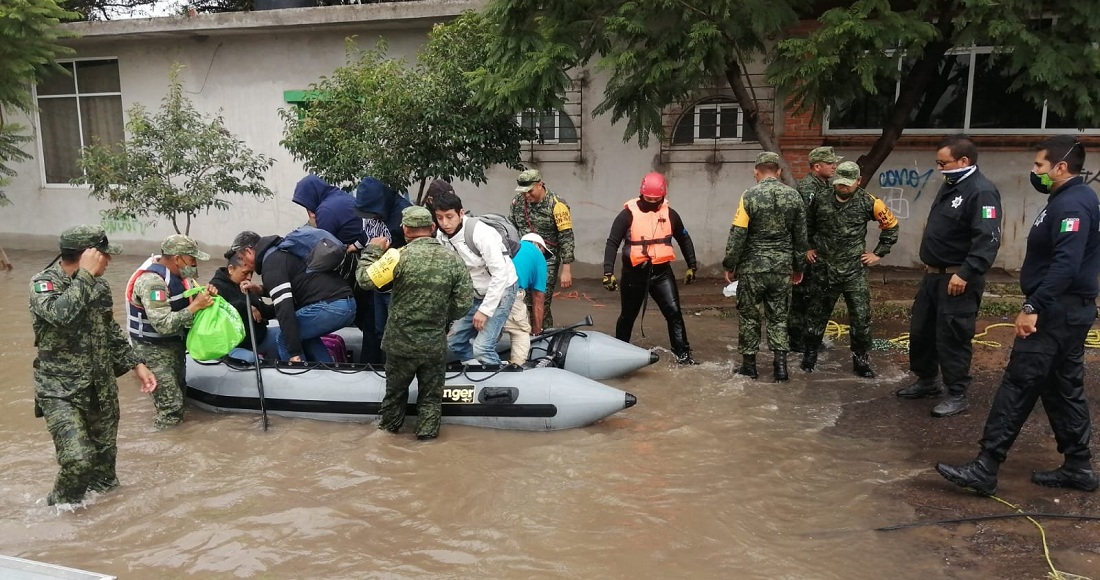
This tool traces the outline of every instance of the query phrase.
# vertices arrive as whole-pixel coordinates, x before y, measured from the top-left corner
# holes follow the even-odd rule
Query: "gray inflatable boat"
[[[443,423],[495,428],[538,431],[566,429],[585,426],[634,405],[637,401],[633,395],[559,368],[548,367],[507,370],[487,370],[480,367],[467,368],[448,372],[443,395]],[[329,365],[314,363],[265,363],[261,368],[264,391],[264,405],[268,414],[336,421],[370,422],[376,420],[385,390],[385,373],[380,369],[355,364]],[[213,412],[260,413],[260,406],[255,368],[250,364],[226,362],[201,363],[187,357],[187,396],[195,405]],[[407,413],[415,416],[416,381],[411,386]]]

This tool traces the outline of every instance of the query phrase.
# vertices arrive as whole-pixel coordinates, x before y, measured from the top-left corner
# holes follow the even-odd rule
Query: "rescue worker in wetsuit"
[[[1052,471],[1034,472],[1030,480],[1038,485],[1096,491],[1100,483],[1091,466],[1091,418],[1085,394],[1084,342],[1097,316],[1096,302],[1100,269],[1100,211],[1096,192],[1086,185],[1080,174],[1085,162],[1084,146],[1072,135],[1059,135],[1042,142],[1036,155],[1030,181],[1036,190],[1051,197],[1039,213],[1028,235],[1024,261],[1020,271],[1020,287],[1026,299],[1015,321],[1016,337],[1002,382],[994,395],[976,460],[959,466],[940,463],[935,468],[946,480],[988,496],[996,491],[997,471],[1037,402],[1041,400],[1060,453],[1065,457],[1062,465]]]
[[[676,240],[688,265],[683,283],[691,284],[695,281],[696,257],[693,242],[678,213],[669,206],[667,199],[667,185],[665,177],[661,173],[652,172],[643,176],[639,196],[626,202],[623,209],[614,220],[605,248],[603,286],[610,291],[616,290],[621,283],[621,312],[616,323],[616,338],[629,343],[634,322],[648,295],[653,297],[667,323],[670,345],[677,363],[683,365],[698,364],[692,357],[680,304],[680,300],[672,263],[675,258],[672,240]],[[620,281],[613,275],[616,253],[622,244],[623,264]]]

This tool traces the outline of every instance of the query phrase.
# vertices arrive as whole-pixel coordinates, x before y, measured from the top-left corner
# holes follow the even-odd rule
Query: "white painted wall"
[[[356,33],[360,44],[372,47],[381,35],[388,40],[391,54],[413,58],[430,24],[425,21],[387,29],[376,21],[369,25],[316,23],[304,26],[211,33],[147,34],[160,20],[128,21],[125,35],[88,36],[76,44],[79,57],[119,57],[124,109],[138,102],[155,111],[166,89],[169,68],[175,60],[184,64],[185,88],[199,111],[224,114],[227,127],[255,150],[277,159],[266,181],[277,197],[266,202],[238,199],[230,210],[199,216],[190,233],[206,246],[225,247],[240,229],[252,229],[262,234],[287,232],[305,221],[304,211],[290,201],[295,183],[304,172],[279,144],[283,127],[276,111],[285,105],[282,91],[303,89],[344,62],[344,37]],[[624,201],[636,195],[642,175],[651,170],[663,170],[670,183],[670,199],[692,234],[705,273],[718,274],[731,219],[741,191],[752,185],[752,162],[760,149],[755,143],[722,153],[723,163],[670,163],[660,166],[660,146],[655,142],[645,149],[622,141],[623,126],[612,126],[608,117],[591,118],[591,111],[601,99],[606,78],[593,76],[586,87],[583,100],[581,162],[536,162],[550,188],[568,200],[573,210],[579,275],[598,275],[608,229]],[[20,173],[7,191],[16,205],[0,210],[0,242],[9,247],[52,248],[58,232],[76,223],[97,222],[106,206],[90,199],[83,188],[44,186],[37,158],[16,168]],[[902,220],[901,239],[884,265],[916,266],[921,231],[940,179],[931,149],[895,151],[867,186],[872,193],[886,198]],[[1027,227],[1045,200],[1027,185],[1032,156],[1030,151],[982,152],[980,167],[1001,189],[1005,216],[1005,243],[996,265],[1014,270],[1021,263]],[[467,208],[479,213],[505,211],[513,195],[515,171],[502,167],[490,170],[488,183],[480,187],[461,183],[455,185]],[[113,231],[110,236],[138,252],[153,249],[173,230],[163,221],[143,229]],[[239,24],[247,18],[271,18],[260,13],[200,17]],[[331,15],[369,7],[344,7],[280,12]],[[838,151],[852,160],[862,151]],[[883,186],[897,187],[888,193]]]

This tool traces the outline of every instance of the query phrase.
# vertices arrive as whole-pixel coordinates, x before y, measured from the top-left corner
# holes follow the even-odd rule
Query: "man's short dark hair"
[[[1066,161],[1068,171],[1073,174],[1078,174],[1083,170],[1086,156],[1084,147],[1079,141],[1077,137],[1072,135],[1056,135],[1045,140],[1037,147],[1037,151],[1045,151],[1046,158],[1052,165],[1062,161]]]
[[[966,157],[972,164],[977,164],[978,160],[978,152],[976,146],[968,135],[962,134],[955,134],[944,137],[937,146],[937,150],[947,148],[950,150],[952,158],[956,160]]]
[[[753,167],[759,171],[761,171],[775,174],[779,172],[780,167],[777,163],[769,162],[757,164]]]
[[[63,262],[70,263],[79,261],[86,248],[84,249],[64,249],[60,250],[60,258]]]
[[[228,259],[232,254],[236,254],[244,250],[252,248],[257,244],[260,239],[259,234],[247,230],[239,233],[234,239],[229,250],[224,255]]]
[[[432,212],[454,210],[460,214],[462,210],[462,200],[452,191],[440,191],[432,200]]]

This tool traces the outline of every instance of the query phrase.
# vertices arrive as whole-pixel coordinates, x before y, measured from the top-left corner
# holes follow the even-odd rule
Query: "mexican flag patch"
[[[150,301],[167,301],[167,293],[162,290],[155,290],[150,293]]]
[[[35,283],[33,287],[35,292],[38,293],[49,292],[53,291],[55,287],[53,283],[49,281],[40,281]]]
[[[995,206],[983,206],[982,211],[982,217],[988,219],[993,219],[997,218],[997,214]]]
[[[1069,232],[1075,232],[1079,231],[1080,223],[1080,218],[1066,218],[1062,220],[1060,227],[1060,233]]]

